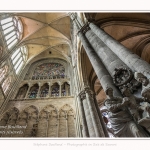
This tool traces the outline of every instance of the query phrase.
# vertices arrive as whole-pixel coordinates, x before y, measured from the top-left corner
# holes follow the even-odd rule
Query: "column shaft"
[[[59,97],[61,97],[61,92],[62,94],[61,89],[61,83],[59,86]]]
[[[106,127],[101,114],[100,109],[98,106],[98,104],[95,98],[94,99],[94,103],[99,117],[99,119],[101,123],[104,133],[106,137],[109,137]]]
[[[84,110],[87,124],[88,131],[89,133],[89,137],[96,137],[96,135],[93,123],[91,115],[89,108],[89,106],[87,102],[86,98],[82,100]]]
[[[81,117],[83,125],[83,137],[89,137],[89,131],[88,133],[87,123],[84,110],[82,101],[80,97],[78,97],[79,106],[80,106]]]
[[[25,96],[25,98],[29,98],[28,95],[31,87],[29,85],[27,92]]]
[[[90,112],[93,124],[96,136],[97,137],[105,137],[105,136],[102,129],[101,124],[99,120],[97,112],[95,106],[94,107],[92,100],[93,102],[93,98],[90,96],[89,91],[86,91],[86,97]]]
[[[37,94],[37,98],[41,97],[40,96],[40,91],[41,93],[40,89],[41,91],[41,87],[40,84],[38,90]]]
[[[97,75],[104,90],[105,90],[107,85],[108,85],[114,89],[114,94],[117,96],[121,96],[120,92],[118,90],[114,84],[112,78],[103,64],[100,59],[95,52],[91,46],[87,39],[82,32],[79,32],[78,34],[81,41],[87,54],[90,61]]]
[[[112,77],[113,77],[113,74],[115,70],[115,68],[123,67],[124,68],[128,68],[128,67],[123,61],[119,59],[117,55],[112,52],[106,44],[96,35],[95,34],[92,30],[88,30],[85,34],[86,37],[95,51],[98,56],[103,63],[106,68]]]
[[[128,67],[134,71],[136,71],[140,72],[149,77],[150,71],[150,66],[146,61],[142,60],[139,56],[135,54],[120,43],[105,32],[94,24],[92,23],[89,24],[89,25],[91,29],[105,44],[120,58]]]
[[[48,83],[49,87],[48,93],[48,97],[51,97],[51,85],[52,84]]]

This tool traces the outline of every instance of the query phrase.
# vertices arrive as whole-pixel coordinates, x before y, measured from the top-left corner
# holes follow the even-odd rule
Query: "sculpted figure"
[[[143,100],[145,99],[139,98],[133,95],[127,87],[124,87],[122,90],[122,92],[125,97],[124,96],[123,100],[128,102],[128,105],[127,106],[131,114],[135,120],[135,121],[139,122],[137,121],[141,119],[141,117],[139,111],[141,110],[140,103],[141,102],[145,101]]]
[[[137,81],[142,83],[142,89],[141,93],[142,97],[146,98],[144,99],[149,99],[150,101],[150,80],[145,76],[141,73],[135,72],[134,75],[134,77]]]
[[[112,128],[116,137],[146,137],[148,136],[147,133],[144,132],[142,128],[140,130],[132,119],[132,117],[128,112],[126,108],[127,104],[128,106],[128,102],[125,98],[124,101],[122,98],[118,97],[114,97],[113,94],[113,89],[108,87],[105,91],[106,92],[107,98],[104,103],[104,104],[107,108],[109,112],[108,114],[110,122],[112,126]]]

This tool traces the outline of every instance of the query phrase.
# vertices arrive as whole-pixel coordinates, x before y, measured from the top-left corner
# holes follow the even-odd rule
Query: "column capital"
[[[84,34],[89,30],[90,30],[89,23],[87,22],[78,32],[78,33],[81,32]]]
[[[34,83],[27,83],[30,88],[33,84]]]
[[[60,81],[58,81],[58,84],[60,85],[64,84]]]
[[[84,91],[87,93],[94,94],[94,92],[89,88],[91,87],[84,87]]]
[[[81,100],[82,102],[85,98],[86,100],[86,94],[84,90],[80,92],[78,96],[79,96]]]
[[[39,87],[41,87],[43,84],[44,83],[38,82]]]
[[[52,84],[51,82],[47,82],[47,83],[50,87]]]

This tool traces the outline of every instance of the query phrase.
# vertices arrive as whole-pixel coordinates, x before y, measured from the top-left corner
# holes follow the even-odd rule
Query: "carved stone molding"
[[[113,74],[113,80],[116,86],[120,86],[124,85],[130,81],[131,81],[131,80],[133,76],[132,71],[126,68],[119,67],[121,68],[115,68],[115,70]]]
[[[95,94],[94,93],[89,87],[86,87],[85,90],[86,94],[87,92],[88,94],[91,98],[93,98]]]
[[[82,91],[82,93],[81,91],[79,95],[81,100],[84,101],[82,100],[86,99],[86,95],[85,91]]]
[[[134,78],[133,74],[131,70],[127,68],[119,67],[120,68],[115,68],[115,70],[113,74],[113,81],[116,86],[119,87],[120,90],[122,91],[123,86],[127,86],[125,87],[129,88],[132,93],[137,90],[137,89],[141,84],[136,80]]]
[[[84,35],[89,29],[90,31],[89,23],[87,23],[80,29],[80,33],[81,31]]]

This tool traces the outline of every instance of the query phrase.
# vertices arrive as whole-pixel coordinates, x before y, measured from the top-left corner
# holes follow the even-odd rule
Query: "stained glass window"
[[[19,90],[17,94],[16,99],[20,99],[25,98],[28,88],[28,85],[26,84],[22,86]]]
[[[61,96],[70,96],[70,85],[66,82],[62,85],[61,90]]]
[[[38,91],[39,87],[38,85],[33,85],[35,86],[32,86],[30,90],[29,95],[28,97],[31,98],[36,98],[37,96]]]
[[[47,83],[45,84],[41,87],[40,96],[41,97],[47,97],[48,95],[49,89],[49,85]]]
[[[14,17],[9,17],[0,21],[0,23],[2,27],[4,37],[6,44],[9,50],[10,49],[14,46],[14,45],[18,43],[21,38],[22,34],[22,26],[21,22],[18,17],[12,16]]]
[[[6,65],[0,69],[0,83],[2,81],[7,73],[8,69],[8,65],[7,67]]]
[[[48,94],[48,90],[50,90],[46,87],[43,89],[42,89],[40,97],[46,97]]]
[[[4,93],[6,93],[10,86],[11,82],[11,77],[7,77],[9,78],[6,78],[2,85],[2,90],[3,88]]]
[[[51,95],[52,97],[56,97],[59,96],[59,87],[58,83],[55,83],[52,87]]]
[[[26,46],[23,46],[19,48],[12,54],[11,59],[14,66],[14,68],[17,74],[18,73],[19,73],[20,70],[26,61],[27,59],[27,50]]]
[[[38,79],[42,77],[43,78],[51,77],[52,78],[64,78],[65,73],[65,69],[64,66],[58,63],[47,63],[43,64],[37,67],[36,68],[33,74],[32,79]]]

